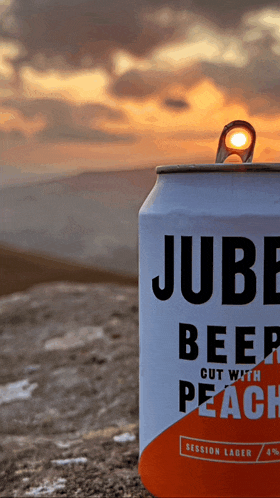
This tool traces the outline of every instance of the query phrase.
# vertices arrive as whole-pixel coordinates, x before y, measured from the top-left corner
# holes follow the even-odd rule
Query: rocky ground
[[[54,283],[37,285],[26,291],[0,297],[0,497],[60,496],[75,497],[118,497],[147,498],[152,496],[143,486],[138,475],[138,438],[139,434],[138,415],[138,306],[137,287],[126,287],[115,284],[85,284]]]

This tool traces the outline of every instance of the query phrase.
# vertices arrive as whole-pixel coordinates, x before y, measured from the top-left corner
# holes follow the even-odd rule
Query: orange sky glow
[[[17,36],[11,3],[7,2],[2,7],[5,26],[12,23],[10,39],[0,41],[0,110],[1,164],[16,167],[20,172],[53,173],[71,173],[84,170],[125,169],[163,164],[214,162],[219,136],[225,124],[237,119],[249,121],[256,128],[257,140],[254,157],[255,162],[280,162],[280,89],[277,77],[280,69],[280,10],[271,5],[257,10],[252,4],[251,11],[243,14],[237,27],[226,29],[197,13],[185,9],[179,13],[170,6],[141,12],[143,27],[170,34],[146,50],[115,42],[97,46],[102,53],[94,64],[95,50],[85,41],[81,42],[79,67],[71,65],[65,53],[43,48],[35,53]],[[268,69],[277,64],[279,69],[274,73]],[[177,35],[174,27],[177,23],[180,28]]]

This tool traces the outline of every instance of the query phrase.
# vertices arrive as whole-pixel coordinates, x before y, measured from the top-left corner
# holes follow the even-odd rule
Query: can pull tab
[[[224,163],[227,157],[233,154],[237,154],[241,159],[243,163],[251,163],[252,161],[256,138],[256,133],[254,127],[248,122],[241,120],[235,120],[225,126],[220,137],[219,142],[216,159],[216,163]]]

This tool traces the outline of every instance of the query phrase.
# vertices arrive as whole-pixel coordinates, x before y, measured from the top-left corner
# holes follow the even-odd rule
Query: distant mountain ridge
[[[8,245],[13,248],[46,254],[54,258],[59,258],[133,276],[137,275],[138,212],[144,200],[152,188],[156,180],[155,168],[137,170],[98,172],[83,172],[78,175],[64,176],[39,183],[8,187],[0,190],[1,213],[0,226],[0,243]]]

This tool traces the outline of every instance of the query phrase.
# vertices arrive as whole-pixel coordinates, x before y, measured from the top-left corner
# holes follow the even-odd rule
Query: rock
[[[62,282],[50,284],[40,284],[24,292],[0,298],[0,458],[1,462],[0,483],[0,497],[45,496],[75,496],[77,491],[80,498],[95,496],[102,498],[130,495],[134,498],[152,497],[141,484],[138,474],[138,301],[137,287],[121,287],[115,284],[75,284]]]

